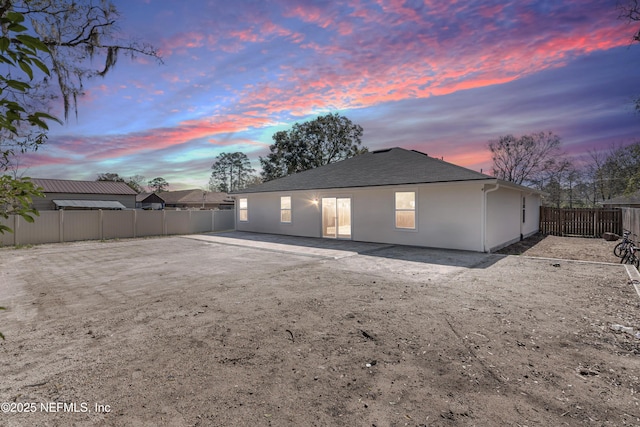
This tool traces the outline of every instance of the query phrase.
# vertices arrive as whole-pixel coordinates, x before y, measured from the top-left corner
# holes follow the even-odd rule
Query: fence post
[[[13,230],[14,238],[14,245],[17,246],[19,245],[19,215],[15,215],[13,216],[14,222]]]
[[[134,208],[132,216],[133,226],[133,238],[136,238],[137,236],[136,230],[137,222],[137,210],[135,209]]]
[[[163,231],[163,235],[167,236],[167,231],[166,216],[166,212],[164,209],[162,212],[162,217]]]
[[[103,210],[101,209],[99,209],[99,232],[100,240],[104,240],[104,236],[103,217]]]
[[[59,229],[60,243],[63,243],[64,241],[64,211],[65,210],[61,209],[57,211],[59,212]]]

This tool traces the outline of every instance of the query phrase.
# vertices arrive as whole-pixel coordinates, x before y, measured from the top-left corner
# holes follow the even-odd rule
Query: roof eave
[[[468,183],[472,182],[497,183],[498,180],[494,178],[478,178],[476,179],[444,180],[438,181],[430,181],[428,182],[420,181],[397,183],[389,183],[365,185],[341,186],[312,187],[298,188],[289,188],[270,190],[265,190],[251,191],[251,188],[228,193],[231,196],[246,194],[267,193],[278,193],[294,191],[310,191],[340,189],[363,188],[394,187],[413,185],[430,185],[454,183]],[[530,191],[533,190],[526,187],[522,187]]]

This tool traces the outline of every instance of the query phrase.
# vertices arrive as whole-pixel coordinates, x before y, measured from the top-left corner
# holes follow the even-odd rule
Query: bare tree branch
[[[103,77],[115,66],[119,55],[124,54],[132,58],[141,55],[152,57],[162,64],[161,57],[153,46],[132,40],[122,40],[118,37],[120,31],[117,25],[120,15],[114,4],[108,0],[0,0],[0,6],[7,6],[27,16],[36,35],[49,48],[49,52],[44,59],[47,66],[54,72],[64,108],[65,119],[72,109],[77,116],[77,99],[82,95],[84,80],[96,77]],[[49,90],[49,95],[45,98],[52,98],[49,85],[41,85],[42,91]],[[94,62],[99,57],[102,61]]]

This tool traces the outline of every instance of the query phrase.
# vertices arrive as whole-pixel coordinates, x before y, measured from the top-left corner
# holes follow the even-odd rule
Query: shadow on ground
[[[532,248],[549,236],[539,233],[537,233],[523,240],[496,251],[496,253],[500,254],[509,255],[521,255],[528,250]]]

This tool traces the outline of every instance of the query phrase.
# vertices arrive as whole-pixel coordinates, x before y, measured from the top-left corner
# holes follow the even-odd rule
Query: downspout
[[[483,217],[482,222],[481,232],[482,238],[482,246],[483,252],[488,252],[487,246],[487,223],[488,219],[487,210],[487,194],[494,191],[498,190],[500,188],[500,184],[496,182],[495,187],[487,190],[487,184],[483,189],[484,193],[483,200],[483,208],[482,213]]]

